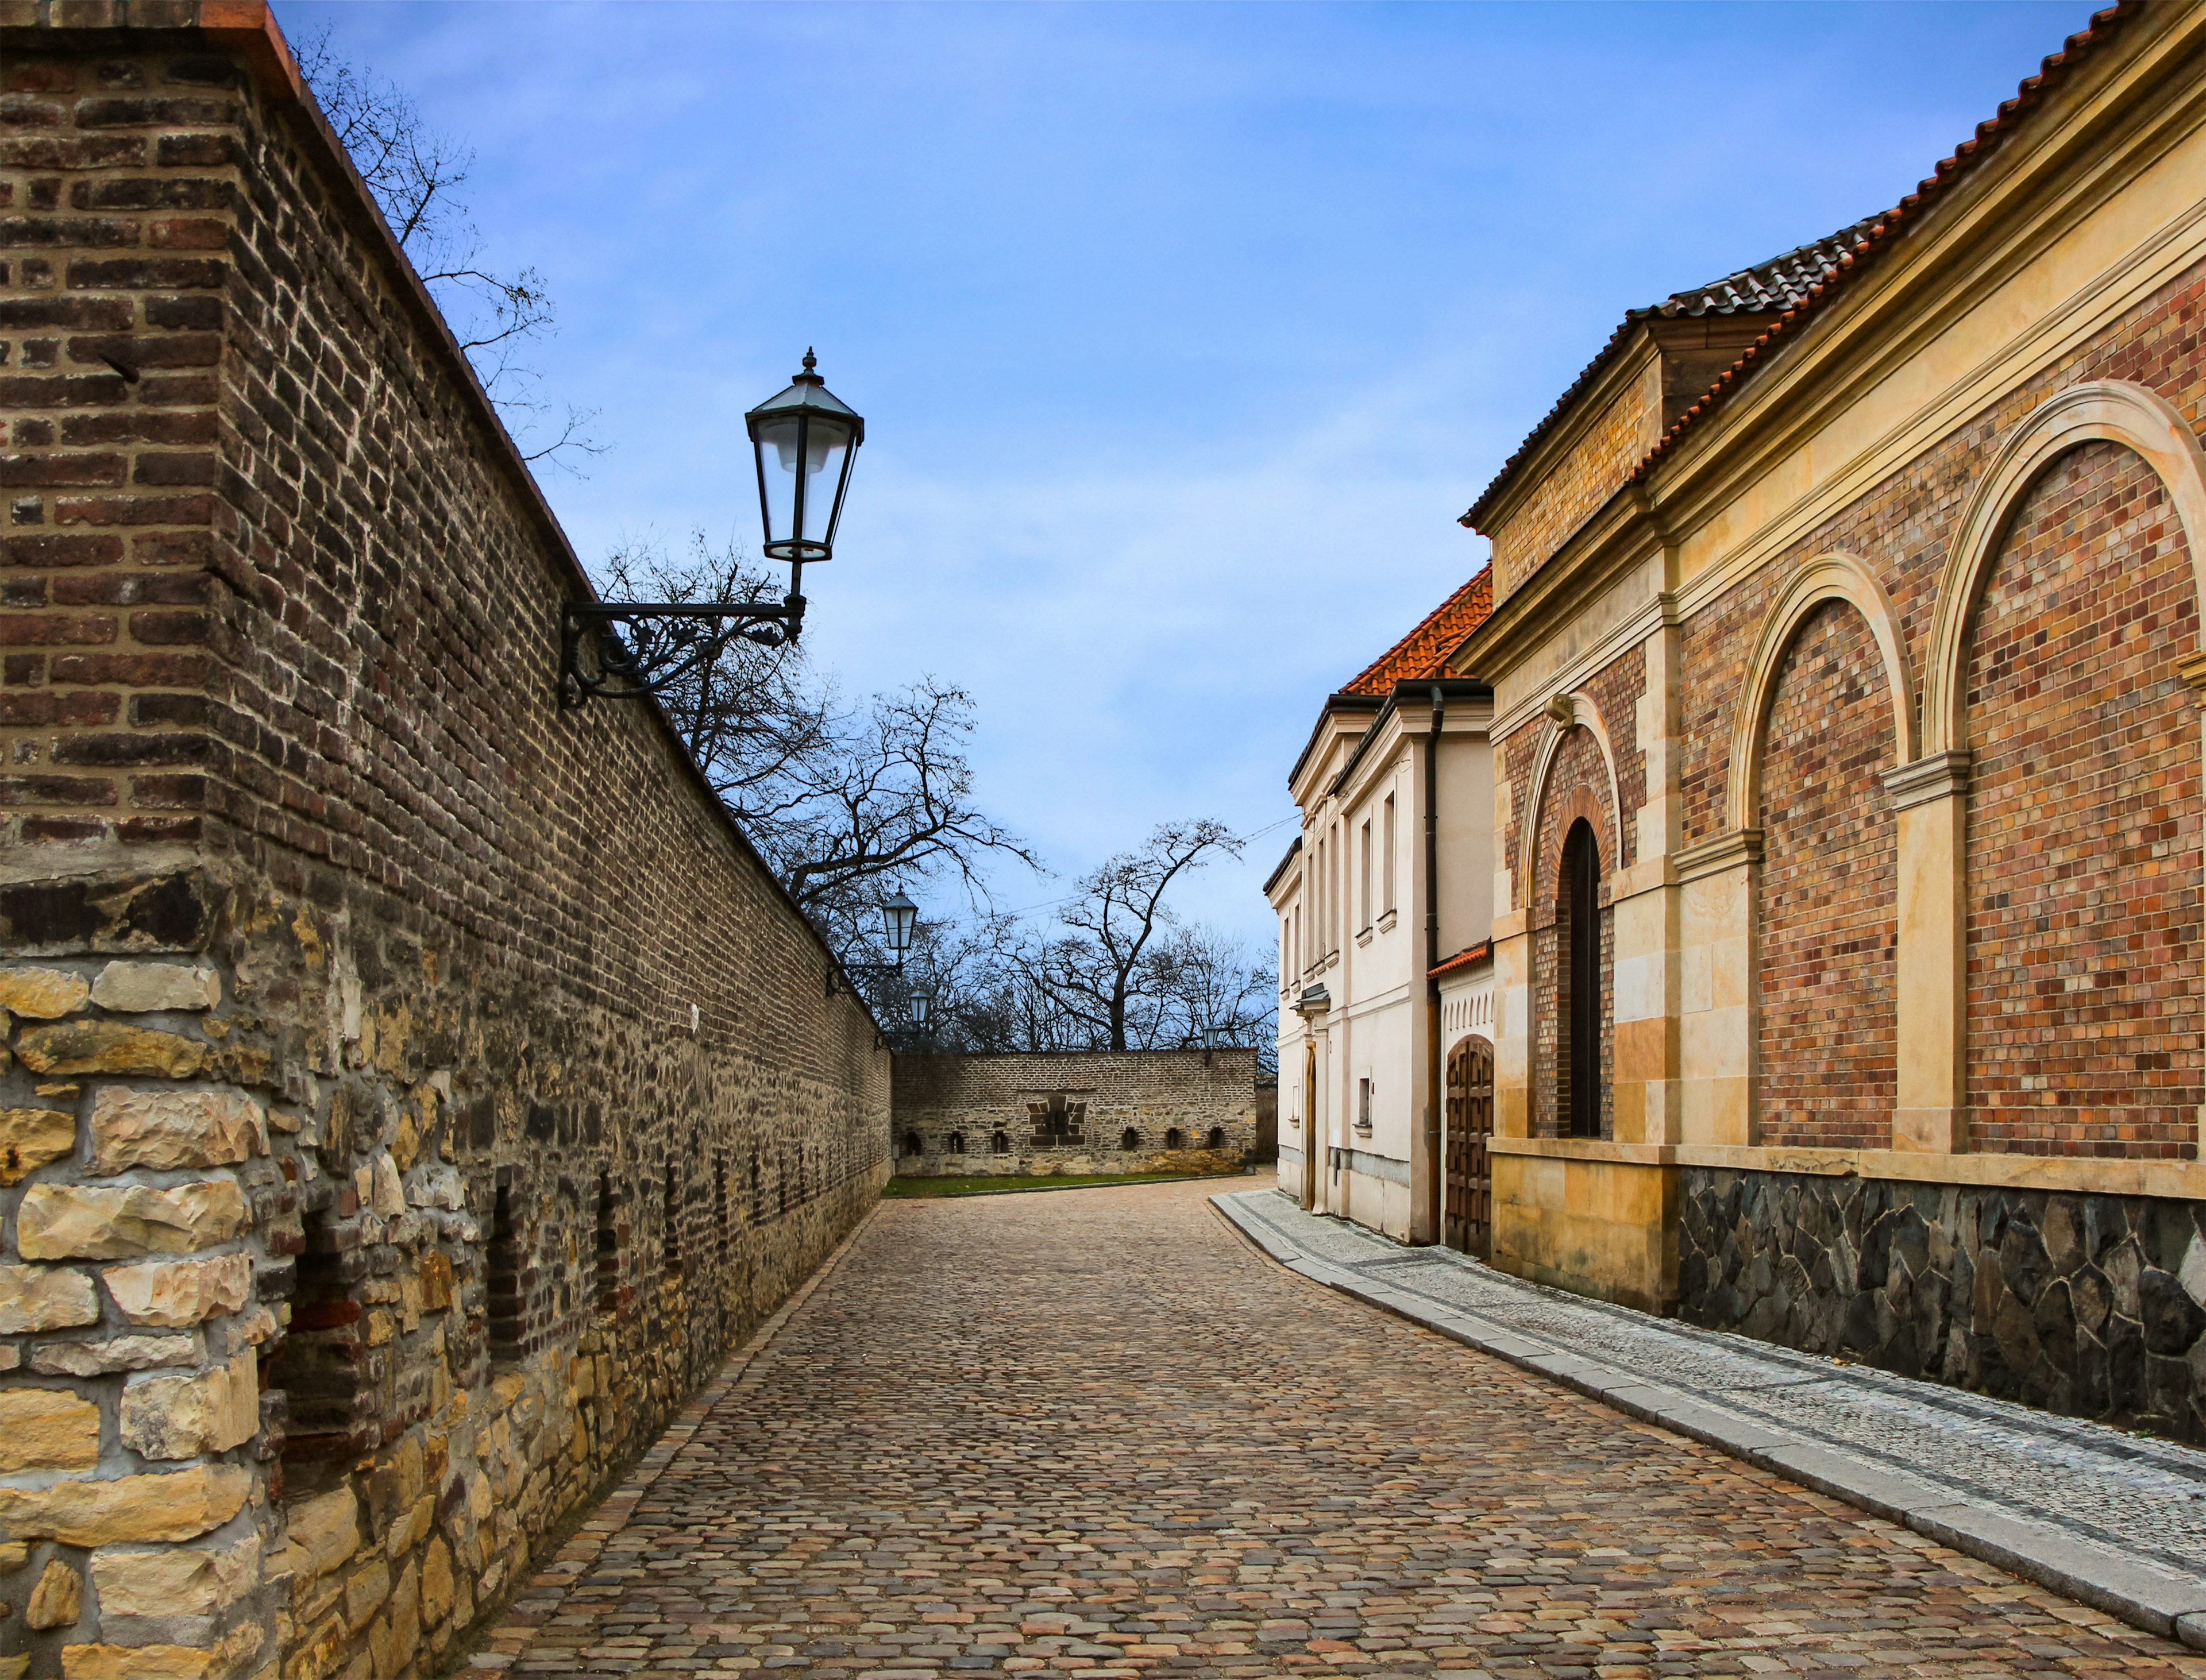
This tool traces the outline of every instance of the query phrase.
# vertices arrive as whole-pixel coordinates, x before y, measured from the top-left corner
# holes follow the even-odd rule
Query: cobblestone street
[[[670,1674],[766,1669],[849,1677],[1049,1671],[1236,1676],[1486,1671],[1530,1675],[2206,1673],[2206,1659],[1917,1536],[1297,1278],[1250,1248],[1207,1205],[1213,1183],[884,1204],[835,1266],[674,1443],[527,1590],[474,1663],[532,1675]]]

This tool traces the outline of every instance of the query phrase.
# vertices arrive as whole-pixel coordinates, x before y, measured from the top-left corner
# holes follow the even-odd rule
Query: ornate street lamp
[[[935,992],[930,986],[921,986],[913,988],[909,994],[911,1025],[915,1032],[922,1036],[929,1034],[933,1029]]]
[[[856,451],[864,440],[864,420],[826,390],[809,349],[789,388],[746,414],[759,486],[766,557],[790,565],[790,588],[781,603],[570,603],[563,608],[559,694],[562,707],[573,708],[593,698],[626,699],[659,694],[686,678],[716,655],[723,639],[705,634],[708,624],[728,623],[735,634],[766,647],[795,642],[801,634],[806,603],[801,589],[803,565],[830,560]],[[586,640],[593,645],[594,669],[587,669],[581,650]]]
[[[899,890],[882,904],[886,942],[897,958],[897,966],[899,970],[911,942],[918,907]]]

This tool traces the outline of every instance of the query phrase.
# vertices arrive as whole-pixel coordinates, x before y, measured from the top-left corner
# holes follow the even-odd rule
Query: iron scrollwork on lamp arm
[[[730,624],[733,634],[769,648],[795,642],[800,635],[806,600],[794,588],[782,604],[568,603],[563,611],[559,695],[562,706],[572,708],[591,699],[634,699],[662,694],[714,660],[725,643],[707,631],[712,625]],[[583,658],[585,642],[593,645],[593,662]]]

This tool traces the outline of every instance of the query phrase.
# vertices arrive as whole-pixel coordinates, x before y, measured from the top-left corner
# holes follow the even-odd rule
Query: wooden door
[[[1489,1041],[1473,1036],[1458,1044],[1449,1054],[1446,1069],[1445,1193],[1443,1239],[1446,1246],[1483,1257],[1489,1252],[1492,1183],[1486,1142],[1492,1131],[1494,1110],[1494,1050]]]

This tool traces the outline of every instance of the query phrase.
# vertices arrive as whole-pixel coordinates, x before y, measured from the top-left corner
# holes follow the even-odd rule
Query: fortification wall
[[[570,550],[255,7],[227,4],[218,29],[0,28],[9,125],[0,135],[0,1675],[145,1673],[408,1680],[522,1578],[546,1533],[629,1457],[868,1207],[889,1171],[889,1063],[862,1007],[823,985],[830,959],[647,706],[555,703],[558,609],[586,587]],[[136,15],[182,25],[198,9],[176,3]]]
[[[898,1176],[1106,1174],[1145,1171],[1231,1171],[1256,1159],[1258,1111],[1254,1050],[898,1056],[894,1069],[895,1170]]]

